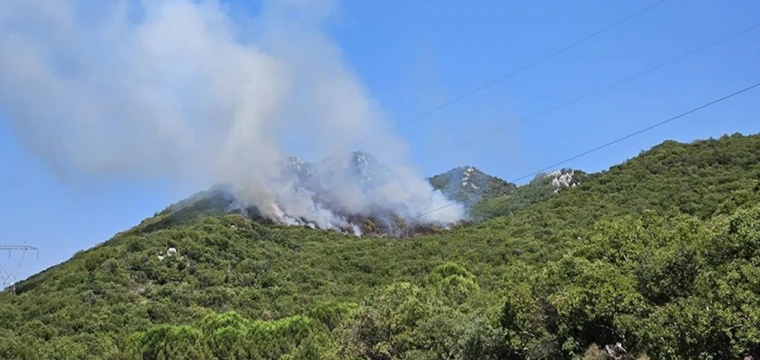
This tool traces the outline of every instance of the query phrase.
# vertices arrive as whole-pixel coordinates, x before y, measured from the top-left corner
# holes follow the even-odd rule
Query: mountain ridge
[[[654,358],[738,358],[760,354],[760,339],[753,332],[737,331],[757,324],[760,293],[752,280],[757,275],[760,209],[760,135],[733,135],[690,143],[664,142],[604,171],[589,174],[569,169],[542,175],[504,195],[487,198],[475,207],[485,209],[478,222],[454,226],[447,231],[405,238],[361,237],[255,220],[236,213],[210,211],[173,226],[155,225],[151,219],[16,285],[18,296],[0,292],[0,336],[8,340],[0,346],[0,357],[13,359],[56,358],[66,359],[229,358],[231,352],[243,359],[312,358],[347,359],[433,358],[444,353],[458,359],[548,358],[576,359],[618,344],[632,357],[645,354]]]
[[[378,209],[382,214],[356,214],[341,208],[330,202],[329,193],[343,190],[339,184],[347,182],[357,184],[362,191],[371,192],[394,175],[393,170],[383,164],[368,152],[356,151],[345,157],[333,157],[314,163],[304,161],[295,156],[287,157],[278,162],[280,169],[280,175],[277,180],[288,185],[295,191],[311,193],[315,202],[335,212],[360,228],[352,230],[351,226],[337,227],[336,230],[346,233],[399,236],[409,233],[384,219],[389,217],[404,221],[416,222],[414,218],[406,219],[382,209]],[[481,199],[507,194],[515,189],[515,185],[485,173],[472,166],[461,166],[444,173],[425,179],[435,190],[441,192],[449,201],[463,204],[467,213]],[[176,215],[181,218],[186,213],[194,214],[203,213],[244,213],[248,217],[264,220],[258,209],[238,204],[232,188],[222,185],[216,185],[207,190],[199,192],[166,208],[156,215]],[[286,217],[284,224],[304,225],[313,228],[320,228],[317,224],[306,219]],[[417,230],[412,233],[435,231],[436,225],[414,224]]]

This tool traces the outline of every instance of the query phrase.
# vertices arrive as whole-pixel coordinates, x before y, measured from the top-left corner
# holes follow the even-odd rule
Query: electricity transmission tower
[[[0,250],[4,251],[8,250],[8,258],[11,259],[11,254],[14,252],[19,252],[21,253],[20,257],[13,268],[11,269],[4,267],[0,262],[0,277],[3,281],[3,286],[0,291],[8,290],[15,295],[15,285],[18,274],[28,251],[34,251],[38,259],[38,249],[35,247],[27,245],[0,245]]]

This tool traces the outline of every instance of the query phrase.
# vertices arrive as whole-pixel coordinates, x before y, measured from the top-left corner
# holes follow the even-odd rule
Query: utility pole
[[[4,267],[0,261],[0,276],[3,281],[3,286],[0,291],[9,290],[12,294],[16,293],[15,285],[18,274],[28,251],[34,251],[38,260],[38,249],[35,247],[27,245],[0,245],[0,250],[4,251],[8,250],[8,258],[11,259],[11,254],[14,252],[20,252],[21,254],[20,259],[16,262],[14,267],[10,271]]]

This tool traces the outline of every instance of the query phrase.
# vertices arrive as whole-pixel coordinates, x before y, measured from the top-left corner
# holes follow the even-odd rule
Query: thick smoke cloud
[[[304,218],[319,224],[337,224],[344,221],[330,209],[313,201],[314,194],[279,180],[282,159],[296,151],[304,157],[323,156],[373,135],[389,125],[366,89],[341,59],[340,49],[325,34],[323,26],[338,4],[327,0],[274,0],[265,2],[257,14],[249,18],[231,15],[229,4],[213,0],[121,0],[117,1],[59,0],[4,0],[0,8],[0,111],[26,147],[64,178],[73,175],[113,178],[123,177],[230,184],[241,202],[259,208],[263,214],[277,219]],[[334,179],[335,187],[342,187],[326,202],[347,212],[362,214],[381,208],[409,217],[447,204],[442,195],[433,191],[414,167],[406,163],[406,146],[399,138],[388,135],[367,150],[390,166],[393,173],[369,197],[361,186],[344,179]],[[454,222],[462,217],[462,208],[452,206],[422,218],[434,222]]]

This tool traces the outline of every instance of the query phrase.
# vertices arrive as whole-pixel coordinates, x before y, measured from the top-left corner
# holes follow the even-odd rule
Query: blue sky
[[[329,22],[327,32],[340,47],[343,57],[392,120],[402,122],[556,50],[647,6],[655,1],[510,1],[391,1],[345,1]],[[760,21],[760,3],[742,0],[671,0],[641,16],[476,95],[395,131],[410,144],[413,157],[422,157],[483,132],[536,113],[701,46]],[[509,181],[590,148],[685,111],[760,80],[760,30],[754,31],[537,119],[518,123],[505,131],[453,151],[431,156],[417,163],[427,177],[467,163]],[[40,248],[39,259],[26,259],[20,273],[22,278],[69,258],[75,253],[105,240],[196,190],[159,182],[122,180],[77,187],[63,182],[38,158],[28,152],[0,110],[0,194],[5,205],[0,216],[0,227],[4,229],[3,244],[27,243]],[[688,141],[737,132],[760,133],[760,94],[755,90],[566,165],[588,171],[601,171],[667,139]],[[19,257],[3,255],[0,260],[6,268]],[[237,11],[257,7],[232,4]],[[382,135],[371,141],[383,141]]]

